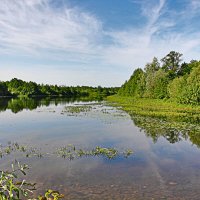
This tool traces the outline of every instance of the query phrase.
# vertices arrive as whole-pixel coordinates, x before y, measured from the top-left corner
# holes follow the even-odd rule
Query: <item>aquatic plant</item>
[[[28,168],[28,166],[24,164],[25,165],[21,165],[18,161],[17,164],[17,169],[13,163],[12,166],[12,170],[10,171],[0,171],[0,199],[3,200],[16,200],[21,199],[21,196],[26,197],[28,197],[29,193],[32,193],[33,190],[35,190],[35,184],[33,184],[29,183],[24,180],[22,181],[18,181],[18,180],[19,173],[23,173],[21,174],[26,175],[26,171]]]
[[[175,103],[168,100],[150,99],[141,98],[127,97],[120,97],[116,95],[107,98],[108,102],[113,106],[117,107],[120,109],[122,109],[127,112],[131,115],[141,115],[139,116],[158,118],[170,121],[177,121],[190,123],[194,123],[198,124],[200,121],[200,106],[184,105]]]
[[[98,146],[92,149],[88,149],[76,148],[74,145],[70,144],[63,147],[58,148],[55,152],[51,153],[41,153],[38,149],[18,144],[17,142],[13,143],[9,142],[6,146],[0,145],[0,153],[1,157],[9,155],[13,152],[19,152],[23,153],[27,157],[36,156],[40,158],[46,155],[50,156],[55,155],[59,157],[71,160],[80,158],[85,157],[99,156],[103,156],[109,159],[113,159],[119,156],[124,156],[126,159],[134,153],[131,149],[128,149],[123,152],[121,152],[114,148],[110,148],[102,147]],[[36,185],[25,181],[26,180],[19,181],[19,174],[26,175],[26,171],[29,169],[27,165],[23,164],[23,165],[16,161],[12,166],[12,171],[0,171],[0,200],[19,200],[23,197],[27,199],[34,200],[55,200],[62,199],[64,196],[57,191],[51,190],[47,190],[45,194],[34,199],[30,198],[34,190],[36,190]]]
[[[133,151],[129,149],[125,150],[125,152],[119,152],[117,149],[113,148],[107,148],[98,146],[90,150],[78,149],[75,146],[71,145],[67,145],[69,146],[62,147],[56,150],[58,151],[54,152],[59,156],[63,158],[68,158],[66,159],[72,160],[76,158],[93,156],[104,156],[109,159],[113,159],[117,157],[118,156],[123,156],[127,158],[133,154]]]
[[[124,157],[127,158],[133,154],[133,150],[131,149],[126,149],[124,152]]]
[[[91,110],[92,108],[92,106],[86,105],[76,105],[72,106],[66,106],[64,110],[62,111],[64,112],[73,113],[71,114],[75,113],[78,113],[87,112]]]
[[[44,195],[40,195],[36,198],[30,198],[30,197],[35,189],[36,190],[35,185],[36,187],[36,183],[31,183],[27,182],[23,179],[22,181],[19,181],[19,173],[21,173],[26,176],[26,172],[28,169],[28,165],[24,164],[22,165],[18,162],[16,161],[12,166],[12,170],[10,171],[0,171],[0,200],[21,200],[22,198],[23,197],[30,200],[56,200],[61,199],[65,196],[56,191],[52,190],[47,190]]]
[[[155,143],[159,137],[163,137],[171,143],[179,142],[179,141],[188,139],[200,149],[200,139],[199,141],[200,133],[200,124],[199,126],[200,118],[200,106],[182,105],[167,101],[155,99],[144,99],[130,98],[126,97],[126,98],[116,96],[108,97],[109,102],[120,109],[124,110],[129,113],[135,125],[142,129],[149,138],[150,136]]]
[[[38,198],[38,200],[57,200],[65,198],[64,197],[64,195],[59,193],[59,191],[52,190],[48,190],[46,191],[44,196],[39,195]]]
[[[121,156],[128,157],[133,154],[133,151],[130,149],[121,152],[115,148],[110,148],[102,147],[98,146],[92,149],[86,149],[78,148],[71,144],[65,145],[67,146],[57,148],[55,151],[51,152],[41,152],[41,149],[39,149],[28,146],[21,145],[17,143],[13,143],[9,142],[9,144],[5,146],[1,145],[0,148],[0,156],[1,158],[12,153],[17,152],[23,153],[26,158],[32,157],[36,157],[41,158],[47,156],[53,156],[55,155],[59,157],[64,158],[71,160],[78,159],[76,158],[86,157],[103,156],[109,159],[112,159],[118,157],[116,156]]]
[[[2,157],[10,154],[14,152],[19,152],[24,153],[26,157],[28,157],[35,156],[40,158],[44,156],[44,153],[41,152],[40,149],[35,148],[28,146],[30,147],[23,145],[21,145],[16,142],[13,143],[9,142],[8,143],[8,144],[4,146],[2,145],[0,145],[0,158],[2,158]]]

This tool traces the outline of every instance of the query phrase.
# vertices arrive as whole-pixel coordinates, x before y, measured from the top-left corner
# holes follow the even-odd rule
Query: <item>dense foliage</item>
[[[118,88],[114,87],[107,88],[99,86],[98,87],[82,86],[73,87],[65,86],[50,85],[38,84],[32,81],[28,82],[15,78],[14,77],[11,81],[1,82],[0,83],[0,96],[25,96],[29,97],[34,96],[55,96],[76,97],[103,97],[111,95],[116,94],[118,90]]]
[[[181,60],[182,54],[172,51],[161,59],[161,63],[159,63],[158,59],[154,57],[152,62],[146,64],[144,70],[140,69],[141,68],[136,69],[130,79],[123,84],[118,93],[121,96],[128,96],[148,98],[155,99],[170,99],[175,101],[179,103],[192,104],[200,104],[200,61],[193,60],[189,63],[181,63],[182,59]]]

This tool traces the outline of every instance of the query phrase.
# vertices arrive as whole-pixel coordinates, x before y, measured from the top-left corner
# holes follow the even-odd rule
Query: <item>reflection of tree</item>
[[[71,103],[75,101],[90,101],[95,100],[97,99],[85,98],[67,98],[59,97],[61,98],[55,97],[42,97],[40,98],[14,98],[8,99],[4,98],[0,99],[0,111],[5,111],[6,109],[10,109],[13,113],[17,113],[25,109],[32,110],[36,109],[38,107],[44,106],[48,107],[50,105],[55,105],[57,106],[59,104],[65,105],[67,103]]]
[[[200,148],[200,126],[197,124],[192,124],[184,122],[166,121],[156,118],[147,117],[139,116],[132,116],[132,119],[135,125],[141,128],[145,133],[147,137],[151,137],[154,143],[155,141],[155,144],[160,137],[164,137],[165,139],[171,143],[175,143],[180,141],[189,139],[192,143],[193,144]]]
[[[198,131],[194,130],[192,130],[189,134],[189,138],[193,145],[194,143],[199,149],[200,147],[200,128]]]
[[[37,108],[38,104],[38,103],[35,99],[31,99],[28,98],[24,99],[11,99],[8,103],[8,109],[9,109],[14,113],[16,113],[23,110],[23,109],[27,109],[32,110]]]
[[[0,98],[0,111],[5,111],[7,109],[8,105],[8,99],[4,98]]]

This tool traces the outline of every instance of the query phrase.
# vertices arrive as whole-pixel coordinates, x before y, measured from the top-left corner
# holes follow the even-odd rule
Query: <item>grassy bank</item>
[[[143,130],[147,137],[149,137],[155,142],[161,137],[165,138],[168,142],[173,143],[179,142],[184,140],[188,140],[194,145],[200,148],[200,124],[199,126],[200,118],[200,106],[183,105],[163,100],[149,99],[139,99],[128,97],[111,96],[106,99],[113,105],[121,108],[125,111],[129,113],[134,124],[142,130]]]
[[[196,106],[179,104],[165,100],[155,99],[136,98],[130,97],[122,97],[116,95],[107,97],[107,100],[116,106],[121,106],[123,110],[127,111],[129,114],[133,115],[137,115],[149,117],[155,117],[164,119],[169,120],[175,120],[187,122],[198,123],[200,122],[200,106]]]

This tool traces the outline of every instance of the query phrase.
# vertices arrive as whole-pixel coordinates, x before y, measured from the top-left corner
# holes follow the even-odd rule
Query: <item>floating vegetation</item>
[[[81,113],[90,111],[92,108],[92,106],[86,105],[77,105],[79,106],[76,105],[74,106],[66,106],[64,111],[63,112],[73,113],[71,114],[76,113]]]
[[[76,158],[85,157],[103,156],[109,159],[113,159],[119,156],[123,156],[127,158],[133,154],[133,151],[131,150],[127,150],[124,152],[119,152],[117,149],[113,148],[105,148],[98,146],[93,149],[89,150],[80,149],[76,149],[76,147],[72,145],[70,145],[63,147],[59,148],[56,152],[57,155],[63,158],[68,158],[66,159],[72,160]]]
[[[61,195],[59,191],[52,190],[48,190],[46,191],[44,196],[39,195],[38,198],[38,200],[57,200],[65,198],[64,197],[64,196],[62,193]]]
[[[64,110],[62,110],[61,114],[64,115],[76,117],[88,117],[93,119],[97,119],[101,121],[106,124],[112,124],[114,121],[119,120],[125,120],[130,117],[123,111],[107,105],[107,102],[103,101],[104,102],[93,103],[75,104],[74,104],[71,106],[66,106]]]
[[[26,146],[24,145],[20,145],[16,142],[14,143],[8,142],[8,146],[7,144],[6,146],[0,145],[0,158],[2,158],[2,157],[10,154],[14,152],[19,152],[24,153],[25,157],[30,157],[35,156],[39,158],[43,157],[44,153],[42,153],[40,149],[35,148]]]
[[[163,137],[171,143],[173,143],[188,139],[200,149],[200,106],[182,105],[177,104],[170,102],[165,102],[164,100],[150,99],[139,99],[126,97],[126,98],[116,96],[112,96],[108,98],[112,105],[120,109],[127,111],[131,117],[135,125],[145,132],[146,136],[151,137],[155,143],[159,137]]]
[[[0,155],[1,159],[2,157],[10,154],[15,152],[19,152],[23,153],[25,157],[36,157],[41,158],[47,156],[51,156],[55,155],[59,157],[65,158],[71,160],[77,159],[83,157],[88,157],[103,156],[109,159],[113,159],[117,157],[123,156],[123,157],[127,158],[133,154],[133,151],[130,149],[125,150],[124,152],[120,152],[120,151],[114,148],[107,148],[98,146],[92,149],[86,149],[76,148],[74,145],[70,144],[63,147],[58,148],[53,152],[52,153],[48,152],[44,153],[45,152],[41,152],[41,150],[36,148],[24,146],[17,143],[10,143],[6,146],[0,146]]]
[[[131,149],[126,149],[124,152],[124,157],[127,158],[133,154],[133,150]]]
[[[158,99],[149,99],[141,98],[139,99],[131,97],[130,97],[111,96],[107,98],[111,105],[120,108],[120,107],[125,111],[126,111],[131,115],[138,115],[146,117],[158,118],[170,121],[176,121],[199,124],[200,120],[200,106],[195,106],[178,104],[173,102],[166,101]]]
[[[70,160],[81,158],[90,157],[103,156],[109,159],[113,159],[119,156],[123,156],[123,157],[127,158],[133,154],[133,151],[130,149],[128,149],[123,152],[121,152],[114,148],[105,148],[98,146],[91,150],[87,149],[78,148],[71,144],[67,145],[68,146],[58,148],[55,152],[51,153],[41,153],[39,149],[34,148],[18,144],[17,142],[13,143],[9,142],[6,146],[0,145],[0,151],[1,157],[8,155],[14,152],[19,152],[23,154],[27,157],[35,156],[40,157],[51,156],[55,155],[55,156]],[[32,200],[56,200],[63,199],[64,195],[61,194],[57,191],[51,190],[47,190],[46,193],[35,198],[31,198],[34,190],[36,190],[36,184],[29,183],[24,180],[21,181],[21,177],[17,176],[21,173],[26,176],[26,170],[28,169],[28,165],[22,165],[18,162],[12,165],[12,171],[0,171],[0,200],[21,200],[22,198]],[[15,166],[17,163],[17,169]]]

